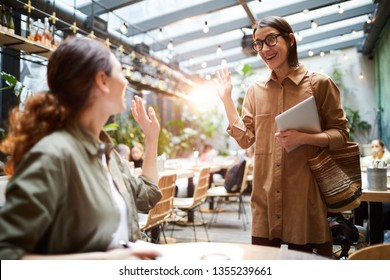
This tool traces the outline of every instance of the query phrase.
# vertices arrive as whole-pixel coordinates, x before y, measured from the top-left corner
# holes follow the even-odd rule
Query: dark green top
[[[127,204],[129,221],[129,240],[135,241],[138,236],[138,224],[137,211],[147,211],[160,200],[161,194],[156,184],[141,176],[137,178],[133,177],[127,167],[127,163],[112,149],[106,148],[112,146],[107,135],[103,132],[101,136],[102,142],[97,141],[91,134],[80,126],[75,125],[64,130],[55,132],[43,138],[26,154],[8,183],[6,193],[6,202],[0,213],[0,259],[19,259],[26,253],[49,254],[61,254],[100,251],[106,250],[119,223],[120,215],[118,208],[113,200],[106,171],[102,164],[102,155],[104,151],[109,159],[109,168],[117,188]]]

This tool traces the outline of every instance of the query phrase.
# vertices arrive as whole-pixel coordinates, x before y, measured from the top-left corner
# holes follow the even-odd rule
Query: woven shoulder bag
[[[309,165],[327,205],[328,211],[333,213],[351,210],[355,209],[360,205],[362,188],[360,161],[360,153],[358,143],[348,142],[344,148],[335,150],[323,149],[319,155],[312,159],[307,160]]]

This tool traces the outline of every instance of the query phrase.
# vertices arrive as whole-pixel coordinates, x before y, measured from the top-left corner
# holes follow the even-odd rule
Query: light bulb
[[[311,28],[316,28],[318,26],[316,22],[313,20],[311,20]]]
[[[167,46],[168,50],[173,50],[173,42],[171,41],[170,40]]]
[[[314,55],[314,53],[311,49],[310,51],[309,49],[308,54],[310,57]]]
[[[206,20],[203,28],[203,32],[206,33],[210,32],[209,31],[209,28]]]
[[[125,35],[126,33],[127,35],[128,29],[128,25],[125,21],[121,26],[120,29],[121,33]]]
[[[220,55],[222,53],[222,49],[220,45],[218,45],[216,52],[217,55]]]
[[[345,11],[344,10],[341,6],[342,5],[338,5],[338,13],[341,14]]]

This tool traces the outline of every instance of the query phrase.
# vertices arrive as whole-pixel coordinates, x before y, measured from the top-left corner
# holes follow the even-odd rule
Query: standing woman
[[[135,178],[131,175],[126,163],[113,148],[113,144],[106,133],[102,132],[103,127],[111,115],[123,112],[126,108],[125,93],[128,83],[122,72],[120,63],[105,45],[95,40],[74,37],[66,40],[60,44],[48,61],[47,74],[49,92],[37,94],[29,98],[22,110],[15,108],[10,115],[10,133],[1,145],[1,150],[10,156],[6,169],[11,176],[6,191],[6,203],[0,213],[0,259],[102,259],[155,258],[155,252],[141,252],[123,248],[122,242],[135,241],[138,235],[137,210],[146,211],[153,207],[162,196],[156,184],[158,178],[156,162],[157,158],[157,142],[160,126],[152,107],[146,111],[141,98],[136,98],[132,102],[132,112],[135,119],[144,131],[147,150],[141,177]]]
[[[344,146],[349,136],[345,115],[341,105],[339,90],[329,77],[308,71],[305,66],[298,62],[297,45],[292,28],[284,18],[273,16],[262,19],[256,23],[253,32],[253,47],[270,70],[270,76],[264,81],[258,81],[249,87],[244,100],[241,118],[231,97],[232,87],[230,74],[226,68],[218,72],[217,79],[219,95],[224,105],[229,123],[228,132],[243,149],[255,144],[254,175],[253,188],[251,197],[252,217],[252,244],[280,247],[283,244],[288,244],[290,249],[311,252],[315,251],[319,254],[330,257],[332,253],[331,233],[327,221],[327,208],[314,178],[307,163],[308,159],[315,157],[323,147],[334,149]],[[321,133],[310,134],[294,130],[278,131],[274,120],[277,115],[313,95],[316,101],[322,129]],[[289,153],[284,150],[297,145],[302,145]]]

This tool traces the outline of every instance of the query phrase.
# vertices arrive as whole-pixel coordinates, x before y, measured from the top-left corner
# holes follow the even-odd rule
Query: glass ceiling
[[[201,75],[212,74],[220,65],[223,60],[230,67],[234,67],[240,64],[257,62],[256,67],[263,67],[258,62],[259,58],[243,54],[241,43],[243,35],[251,35],[251,17],[257,19],[269,15],[279,15],[284,17],[292,26],[298,38],[302,38],[298,43],[298,49],[300,58],[307,56],[310,49],[316,56],[322,52],[326,53],[336,48],[345,48],[355,46],[362,42],[365,35],[363,31],[364,23],[371,17],[375,7],[372,0],[333,1],[329,0],[266,0],[260,1],[248,0],[242,5],[237,0],[160,0],[126,1],[120,0],[114,1],[100,0],[95,2],[94,6],[103,6],[107,8],[104,12],[98,15],[108,23],[109,32],[114,32],[131,44],[144,44],[148,46],[152,56],[167,63],[176,62],[184,73]],[[73,9],[87,10],[93,1],[87,0],[56,0]],[[124,34],[120,33],[120,27],[125,22],[128,26],[128,32]],[[169,50],[166,45],[171,41],[174,49]],[[315,28],[310,27],[312,20],[319,25]],[[205,34],[204,29],[206,21],[209,31]],[[246,4],[247,10],[243,9]]]

